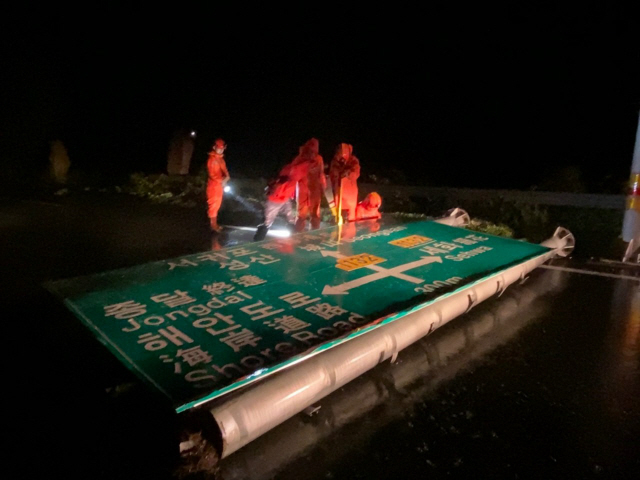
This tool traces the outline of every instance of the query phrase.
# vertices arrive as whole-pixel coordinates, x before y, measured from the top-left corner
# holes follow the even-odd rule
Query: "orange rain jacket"
[[[302,178],[298,184],[297,202],[298,212],[298,221],[304,223],[309,216],[311,219],[312,228],[317,228],[320,224],[320,213],[321,201],[326,185],[326,179],[324,173],[324,162],[323,158],[319,153],[319,141],[315,138],[310,138],[300,149],[300,153],[293,163],[309,162],[308,171],[307,176]]]
[[[309,161],[299,161],[297,156],[292,162],[283,167],[279,174],[278,178],[269,188],[267,195],[267,199],[272,202],[279,203],[283,203],[296,197],[296,188],[299,182],[308,175]]]

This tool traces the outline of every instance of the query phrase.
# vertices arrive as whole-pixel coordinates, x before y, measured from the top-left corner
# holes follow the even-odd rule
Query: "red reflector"
[[[631,175],[629,183],[629,196],[640,196],[640,173],[636,173]]]

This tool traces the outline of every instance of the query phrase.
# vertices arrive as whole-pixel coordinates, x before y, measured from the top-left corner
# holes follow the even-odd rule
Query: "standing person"
[[[337,219],[341,215],[344,220],[344,213],[346,210],[347,221],[354,221],[356,218],[356,211],[358,191],[357,180],[360,175],[360,164],[358,159],[353,153],[353,146],[344,142],[338,145],[330,164],[329,173],[336,210],[341,202],[341,211],[337,211]]]
[[[319,153],[319,141],[315,138],[310,138],[300,149],[300,154],[296,160],[309,163],[307,176],[302,178],[298,185],[297,199],[298,217],[296,223],[296,231],[304,231],[307,219],[310,217],[312,230],[319,228],[321,219],[320,214],[321,201],[326,184],[326,179],[324,173],[324,163],[323,158]]]
[[[259,241],[264,239],[269,229],[280,212],[284,213],[289,224],[295,224],[296,218],[296,214],[293,204],[295,200],[297,187],[300,181],[307,176],[310,163],[309,160],[297,156],[293,161],[281,169],[277,178],[268,185],[266,195],[267,195],[264,207],[263,221],[258,227],[254,237],[254,241]]]
[[[71,164],[66,147],[61,140],[55,139],[50,144],[50,153],[49,158],[51,170],[51,176],[56,183],[64,184],[67,183],[69,169]]]
[[[207,202],[208,208],[207,212],[210,222],[211,230],[217,232],[221,231],[217,221],[218,213],[222,202],[224,187],[230,178],[224,157],[224,152],[226,149],[226,144],[223,139],[219,138],[214,143],[212,149],[209,153],[207,164],[208,179],[206,189]]]

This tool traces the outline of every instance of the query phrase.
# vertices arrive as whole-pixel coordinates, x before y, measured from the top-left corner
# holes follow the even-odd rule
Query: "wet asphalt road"
[[[571,258],[537,268],[522,285],[511,285],[501,298],[491,298],[399,353],[396,363],[384,363],[324,399],[316,416],[299,414],[218,463],[208,477],[219,479],[356,479],[429,478],[640,479],[640,266]],[[129,372],[106,352],[65,308],[47,294],[42,282],[100,272],[207,250],[213,246],[203,210],[150,205],[133,198],[85,195],[44,200],[0,200],[5,341],[10,354],[6,356],[5,410],[10,448],[7,478],[39,478],[45,475],[65,478],[122,479],[135,478],[174,479],[177,456],[172,412],[153,393],[137,385]],[[217,238],[220,245],[250,241],[253,231],[233,230]],[[242,221],[249,227],[259,220],[248,214]]]

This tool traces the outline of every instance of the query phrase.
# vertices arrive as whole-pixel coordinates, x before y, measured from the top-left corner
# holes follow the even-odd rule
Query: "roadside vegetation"
[[[467,211],[472,219],[468,229],[493,235],[539,243],[552,235],[558,225],[568,229],[576,236],[576,250],[587,256],[604,256],[617,257],[624,246],[620,238],[623,212],[585,208],[536,205],[505,200],[501,198],[479,199],[475,201],[454,201],[441,198],[416,198],[398,193],[383,198],[382,213],[396,218],[413,219],[438,217],[451,208],[458,207]],[[139,172],[131,174],[117,185],[112,186],[72,180],[63,185],[47,184],[44,190],[53,195],[63,196],[80,191],[96,191],[130,195],[150,202],[187,208],[206,208],[206,171],[202,169],[196,173],[189,175],[147,174]],[[266,179],[253,179],[238,186],[235,196],[226,196],[222,209],[235,210],[250,209],[257,213],[262,209]],[[329,222],[333,216],[325,205],[322,209],[322,219]],[[379,184],[389,184],[388,179],[376,179]]]
[[[550,225],[551,220],[547,209],[542,207],[503,201],[499,199],[488,200],[472,205],[455,205],[468,211],[472,218],[469,229],[494,235],[537,242],[545,239],[555,228]],[[189,208],[202,206],[205,198],[206,172],[201,172],[195,175],[181,176],[170,176],[165,174],[147,175],[136,173],[131,175],[127,184],[121,186],[120,191],[158,203],[177,205]],[[402,196],[383,199],[382,211],[386,214],[398,218],[412,219],[431,218],[440,215],[451,207],[436,199],[430,199],[425,202]],[[257,182],[255,187],[244,187],[243,191],[239,192],[244,200],[259,209],[263,200],[262,182]],[[321,209],[324,222],[332,219],[330,210],[326,206]]]
[[[206,172],[202,172],[196,175],[182,176],[172,176],[164,174],[146,175],[137,172],[131,175],[128,183],[122,186],[119,190],[126,193],[158,203],[177,205],[190,208],[202,205],[204,201],[206,181]],[[510,238],[514,238],[516,234],[513,228],[509,226],[507,221],[491,220],[491,208],[485,214],[487,219],[472,219],[469,228],[473,230]],[[403,207],[406,207],[410,200],[400,198],[391,200],[389,205],[384,205],[383,211],[389,215],[397,218],[414,219],[429,218],[439,214],[436,214],[403,211]],[[258,208],[262,203],[263,191],[259,188],[242,191],[243,198]],[[515,211],[507,210],[502,206],[497,209],[500,216],[518,225],[526,224],[527,219],[518,217]],[[332,217],[330,209],[324,206],[321,213],[323,221],[329,221]]]

